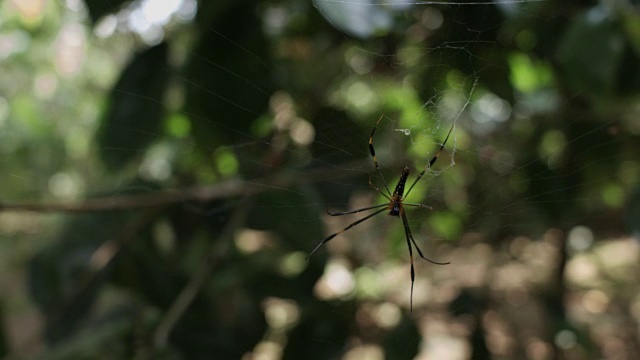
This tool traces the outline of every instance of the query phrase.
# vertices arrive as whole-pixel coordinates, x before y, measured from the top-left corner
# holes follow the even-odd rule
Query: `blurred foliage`
[[[158,134],[163,116],[163,108],[157,105],[163,101],[169,75],[167,61],[167,45],[163,43],[147,50],[135,57],[133,62],[127,66],[109,97],[111,103],[107,105],[106,119],[102,120],[97,139],[103,162],[111,168],[116,169],[120,168],[126,164],[145,147],[150,145]],[[138,97],[143,97],[147,101],[138,101]],[[143,129],[146,131],[132,131],[132,129]]]
[[[639,357],[640,288],[638,284],[640,110],[640,8],[631,2],[522,2],[475,5],[402,2],[382,6],[359,1],[123,1],[67,1],[1,2],[0,53],[0,146],[1,156],[0,237],[3,290],[0,354],[8,358],[85,359],[301,359],[465,359],[633,359]],[[390,188],[406,163],[421,172],[455,120],[455,132],[438,161],[411,193],[410,202],[433,206],[408,213],[414,236],[430,258],[452,261],[448,266],[417,264],[413,312],[409,308],[409,265],[402,223],[380,216],[335,238],[313,257],[304,258],[322,238],[351,224],[358,216],[326,217],[326,209],[350,210],[387,201],[368,186],[367,180],[383,189],[366,148],[374,122],[384,116],[375,137],[376,154]],[[47,204],[80,204],[87,199],[108,208],[123,198],[147,200],[122,209],[46,215]],[[244,190],[206,199],[188,197],[188,188],[222,189],[228,183],[241,183]],[[27,203],[34,213],[12,210],[4,205]]]

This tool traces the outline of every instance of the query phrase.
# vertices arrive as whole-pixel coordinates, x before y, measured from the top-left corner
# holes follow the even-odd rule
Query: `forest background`
[[[640,225],[640,6],[637,1],[491,1],[483,2],[335,0],[205,1],[161,0],[17,0],[0,2],[0,355],[9,359],[302,359],[636,359],[640,357],[640,297],[638,251]],[[428,258],[451,263],[437,266],[414,256],[416,271],[412,310],[409,255],[402,221],[381,214],[337,236],[307,260],[307,256],[321,240],[367,214],[329,216],[326,212],[347,211],[389,201],[371,187],[394,187],[404,166],[411,166],[410,184],[421,170],[427,170],[406,201],[432,207],[407,211],[415,241]],[[378,174],[367,149],[372,129],[382,115],[373,143],[385,181]],[[452,127],[452,133],[434,166],[426,167]]]

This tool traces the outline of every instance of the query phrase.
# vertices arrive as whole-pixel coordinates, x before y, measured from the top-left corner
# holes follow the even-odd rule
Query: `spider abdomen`
[[[401,176],[396,186],[391,198],[389,215],[394,216],[400,216],[402,205],[405,184],[407,180],[410,170],[409,166],[404,166]]]
[[[401,201],[404,193],[405,184],[407,180],[410,170],[409,166],[405,166],[403,170],[400,178],[393,193],[392,197],[393,201]]]

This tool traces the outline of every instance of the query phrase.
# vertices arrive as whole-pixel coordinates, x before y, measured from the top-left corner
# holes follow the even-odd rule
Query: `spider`
[[[372,183],[371,176],[369,178],[369,186],[386,198],[389,202],[383,204],[379,204],[355,210],[343,212],[326,212],[331,216],[341,216],[376,209],[378,210],[360,219],[353,222],[343,229],[324,238],[311,252],[307,257],[307,259],[313,255],[320,247],[338,235],[355,226],[385,211],[389,211],[388,215],[402,218],[407,244],[409,250],[411,269],[411,279],[410,308],[412,312],[412,302],[415,273],[413,261],[413,250],[411,244],[415,247],[420,257],[425,260],[434,264],[441,265],[447,265],[451,262],[438,262],[425,257],[413,237],[405,211],[405,206],[432,209],[429,205],[414,203],[407,203],[403,201],[409,194],[418,181],[422,178],[426,171],[434,165],[437,160],[453,130],[455,123],[450,128],[444,141],[436,153],[427,164],[425,168],[416,178],[408,189],[405,196],[405,186],[410,170],[409,166],[404,167],[394,191],[391,193],[378,164],[373,144],[373,138],[377,127],[384,116],[383,114],[376,123],[369,138],[368,145],[376,169],[385,187],[386,193],[382,191]]]

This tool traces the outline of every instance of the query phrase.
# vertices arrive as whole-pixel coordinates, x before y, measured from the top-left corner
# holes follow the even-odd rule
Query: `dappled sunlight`
[[[56,53],[55,62],[57,73],[62,76],[69,76],[77,74],[80,70],[84,63],[86,55],[86,49],[85,28],[79,24],[68,24],[60,30],[56,44]]]
[[[389,329],[393,328],[398,325],[401,319],[401,309],[396,305],[392,303],[388,302],[384,302],[376,307],[373,312],[373,316],[374,320],[379,327],[385,329]]]
[[[516,340],[513,336],[514,332],[505,319],[495,311],[489,311],[482,317],[482,325],[485,329],[487,346],[489,351],[495,355],[500,356],[506,356],[510,357],[515,355]]]
[[[241,360],[277,360],[282,358],[283,345],[278,343],[274,341],[260,341],[256,346],[252,353],[248,353],[243,356]]]
[[[341,360],[384,360],[385,358],[383,349],[377,345],[369,344],[371,345],[364,345],[356,346],[347,351]]]
[[[633,276],[633,270],[637,270],[636,264],[638,263],[640,252],[640,245],[637,239],[629,237],[624,239],[619,239],[615,241],[605,242],[599,244],[595,248],[595,253],[603,265],[605,272],[615,280],[637,280],[637,276]]]
[[[253,253],[273,247],[275,243],[275,240],[272,234],[268,232],[249,229],[242,229],[236,233],[235,239],[235,243],[239,250],[243,252],[248,254]]]
[[[345,261],[334,260],[327,263],[324,274],[316,284],[314,291],[315,295],[319,298],[325,300],[340,298],[345,298],[351,295],[355,287],[355,283],[353,275],[349,268],[346,265]]]
[[[491,249],[485,244],[475,244],[469,248],[462,247],[455,249],[451,254],[449,258],[456,259],[452,270],[454,282],[457,286],[476,287],[480,286],[485,283],[488,269],[489,269],[491,257]]]
[[[610,300],[607,294],[600,290],[588,290],[582,297],[582,305],[586,311],[590,313],[595,315],[600,314],[607,310]]]
[[[568,263],[566,269],[565,276],[567,280],[576,285],[585,286],[590,286],[594,284],[598,284],[602,282],[601,272],[592,254],[575,255]]]
[[[306,253],[300,252],[294,252],[287,254],[280,259],[279,267],[279,271],[283,276],[290,277],[294,277],[298,275],[306,268],[308,264],[306,258]]]
[[[416,358],[422,360],[432,359],[457,360],[468,359],[471,353],[470,345],[467,339],[469,334],[467,328],[462,324],[454,322],[446,317],[435,315],[427,315],[422,320],[422,337],[421,350]]]
[[[288,341],[286,333],[288,329],[296,325],[300,316],[300,311],[299,306],[292,300],[270,297],[263,300],[261,306],[262,306],[269,329],[265,338],[256,345],[252,352],[245,354],[241,360],[274,360],[281,359],[284,348]]]
[[[265,317],[270,328],[275,331],[283,331],[295,325],[298,321],[300,315],[298,306],[293,301],[289,300],[273,298],[267,298],[263,303],[265,313]]]
[[[553,358],[553,349],[550,343],[535,337],[528,340],[525,351],[528,359],[535,360],[548,360]]]

